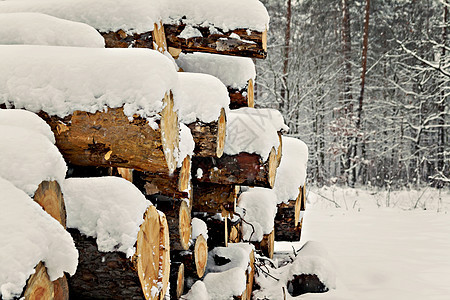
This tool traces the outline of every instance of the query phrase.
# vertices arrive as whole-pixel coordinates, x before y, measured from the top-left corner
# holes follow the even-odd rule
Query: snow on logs
[[[304,142],[298,139],[284,136],[282,138],[283,145],[281,162],[278,168],[275,183],[273,190],[277,196],[277,200],[278,210],[275,219],[275,239],[281,241],[299,241],[301,232],[301,223],[305,206],[305,187],[306,171],[308,156],[308,148]]]
[[[207,0],[202,1],[192,0],[173,0],[169,6],[168,18],[164,20],[165,33],[169,50],[174,56],[182,52],[204,52],[260,58],[265,58],[267,54],[267,31],[269,19],[267,11],[262,3],[256,0],[245,1],[235,0],[222,2]]]
[[[115,177],[101,177],[99,178],[70,178],[65,181],[64,188],[67,206],[68,220],[68,227],[80,252],[79,266],[77,272],[69,281],[71,297],[76,298],[117,298],[130,299],[134,298],[159,299],[165,294],[169,280],[170,257],[169,252],[169,230],[165,216],[161,213],[129,182],[124,179]]]
[[[0,298],[7,300],[22,297],[29,300],[32,295],[45,299],[68,299],[67,289],[61,290],[60,286],[64,284],[64,272],[73,275],[77,269],[78,253],[70,236],[58,222],[48,214],[25,193],[6,180],[0,177],[0,229],[0,289]]]
[[[176,61],[177,65],[185,72],[197,72],[212,75],[220,79],[225,85],[227,87],[230,98],[230,109],[236,109],[242,107],[254,107],[254,95],[253,84],[255,80],[256,74],[255,66],[253,62],[250,58],[228,56],[204,53],[191,53],[187,54],[180,54]]]
[[[4,110],[0,109],[0,176],[8,180],[31,197],[48,213],[58,221],[65,227],[66,225],[66,212],[63,197],[61,191],[61,185],[64,180],[67,168],[63,158],[54,144],[54,138],[49,126],[35,114],[27,111],[19,110]]]
[[[275,182],[276,170],[279,164],[281,157],[281,140],[279,132],[287,128],[280,113],[276,110],[270,109],[241,108],[241,109],[231,111],[228,115],[227,126],[227,136],[223,156],[219,158],[203,157],[194,157],[192,166],[194,174],[198,175],[194,178],[199,182],[207,182],[211,183],[256,186],[272,188]]]
[[[75,165],[88,166],[111,166],[129,168],[145,171],[165,170],[169,173],[174,171],[178,163],[184,159],[179,156],[179,126],[170,91],[177,81],[177,74],[170,60],[158,52],[147,49],[98,49],[34,46],[0,46],[1,63],[0,86],[0,103],[5,107],[23,108],[40,114],[50,125],[56,137],[56,144],[67,161]]]

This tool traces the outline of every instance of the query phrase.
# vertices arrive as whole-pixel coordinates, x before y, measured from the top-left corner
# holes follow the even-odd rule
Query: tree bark
[[[184,265],[185,278],[190,277],[197,279],[201,279],[205,274],[208,256],[208,246],[206,241],[202,234],[196,238],[194,243],[189,250],[181,251],[175,250],[171,251],[171,261],[183,263]]]
[[[165,294],[169,280],[170,259],[169,250],[169,235],[167,223],[165,216],[159,214],[155,207],[150,206],[144,216],[144,221],[140,228],[136,243],[136,252],[131,259],[126,257],[126,253],[118,252],[100,252],[97,247],[95,238],[82,235],[77,229],[69,229],[80,255],[77,271],[69,280],[70,294],[70,299],[159,299]],[[152,292],[157,286],[161,287],[160,292]]]
[[[225,185],[209,183],[205,183],[195,182],[193,186],[193,199],[192,203],[193,211],[198,212],[219,213],[225,210],[230,212],[234,212],[235,208],[235,202],[236,198],[235,187],[232,185]]]
[[[172,49],[180,49],[184,52],[203,52],[228,55],[237,56],[241,56],[264,59],[267,55],[267,30],[263,32],[259,32],[245,29],[238,29],[222,33],[220,29],[216,28],[213,34],[208,27],[193,26],[201,32],[202,37],[194,37],[186,39],[179,37],[180,33],[185,29],[186,25],[180,22],[180,25],[164,25],[165,29],[165,35],[167,39],[167,44],[171,53],[178,53]],[[232,33],[238,35],[241,39],[230,37]]]
[[[237,109],[243,107],[254,107],[254,90],[253,81],[251,78],[248,82],[246,87],[242,89],[235,89],[227,86],[230,98],[230,109]]]
[[[130,123],[122,108],[108,109],[107,113],[99,111],[93,114],[87,112],[77,111],[62,119],[55,116],[50,116],[43,111],[39,114],[50,126],[56,138],[56,145],[68,163],[81,166],[91,166],[120,167],[153,172],[163,172],[172,173],[176,167],[176,162],[174,156],[174,151],[178,147],[179,131],[176,113],[173,110],[173,102],[172,97],[166,96],[164,100],[165,107],[160,114],[159,127],[156,131],[148,125],[146,120],[136,116]]]

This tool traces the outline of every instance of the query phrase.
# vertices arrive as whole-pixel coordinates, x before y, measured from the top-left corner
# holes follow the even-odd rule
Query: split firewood
[[[236,109],[242,107],[254,107],[254,84],[256,73],[255,66],[251,58],[237,57],[204,53],[194,52],[196,53],[180,54],[176,61],[177,65],[181,68],[182,71],[189,72],[203,73],[212,75],[220,79],[227,87],[230,98],[230,109]]]

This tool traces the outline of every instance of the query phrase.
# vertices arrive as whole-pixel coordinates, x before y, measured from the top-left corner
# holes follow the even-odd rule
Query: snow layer
[[[181,123],[180,124],[180,137],[178,149],[177,162],[177,166],[178,168],[182,167],[183,160],[188,156],[193,157],[195,145],[190,129],[185,125]]]
[[[193,218],[191,221],[192,231],[191,235],[191,239],[194,240],[200,235],[203,235],[206,241],[208,238],[208,231],[206,223],[202,220],[198,218]]]
[[[255,66],[251,58],[250,58],[204,53],[196,52],[198,53],[184,54],[182,52],[176,62],[185,72],[194,72],[212,75],[218,78],[228,87],[236,89],[241,89],[246,87],[249,80],[251,79],[254,81],[256,74]]]
[[[263,235],[271,233],[274,228],[274,220],[277,210],[277,198],[275,193],[271,189],[261,188],[250,188],[248,191],[244,192],[239,196],[238,203],[239,210],[242,217],[246,222],[242,223],[243,237],[243,241],[260,241],[263,239]],[[248,223],[252,224],[253,228]]]
[[[167,5],[166,23],[176,23],[184,16],[183,23],[201,25],[205,27],[214,26],[222,29],[225,31],[241,28],[246,28],[263,32],[268,26],[269,20],[269,16],[265,7],[259,0],[229,0],[225,1],[207,0],[171,0]]]
[[[76,110],[94,112],[103,110],[107,107],[114,108],[124,106],[124,113],[131,118],[135,113],[149,119],[156,116],[162,110],[164,94],[176,84],[177,74],[170,60],[156,51],[148,49],[105,49],[39,46],[0,46],[0,70],[0,103],[4,103],[8,106],[12,104],[17,108],[23,108],[36,112],[42,110],[52,115],[63,117],[72,113]]]
[[[298,139],[284,136],[282,138],[282,153],[281,162],[277,170],[274,187],[273,189],[277,195],[278,203],[285,202],[296,199],[299,193],[299,187],[304,186],[306,177],[306,172],[308,156],[308,147],[304,142]]]
[[[0,44],[8,45],[15,44],[40,45],[64,46],[85,47],[104,48],[105,43],[103,37],[93,28],[86,24],[60,19],[51,16],[38,13],[11,13],[7,14],[0,14]]]
[[[282,115],[278,110],[269,108],[256,108],[258,109],[247,107],[243,107],[238,109],[233,110],[234,113],[239,113],[247,115],[251,115],[254,119],[257,122],[263,126],[266,122],[270,122],[277,131],[281,131],[288,132],[290,128],[284,123],[284,119]]]
[[[78,262],[78,254],[71,236],[59,223],[48,214],[35,202],[22,191],[18,189],[11,183],[0,177],[0,242],[0,296],[5,300],[19,297],[29,276],[34,273],[34,268],[40,261],[44,262],[51,280],[55,280],[68,272],[71,276],[75,273]]]
[[[24,128],[6,125],[0,125],[0,176],[10,181],[18,188],[26,192],[29,196],[33,196],[39,185],[42,181],[51,181],[55,180],[62,186],[67,169],[65,161],[56,146],[45,136],[39,133],[35,130],[29,130]]]
[[[186,295],[183,295],[182,299],[191,300],[209,300],[208,292],[204,283],[200,280],[199,280],[194,283],[189,291]]]
[[[231,111],[227,116],[227,131],[224,152],[229,155],[234,155],[243,152],[259,154],[265,162],[266,161],[272,148],[278,149],[280,141],[278,134],[278,128],[274,126],[275,122],[263,115],[259,115],[256,109],[250,109],[244,110],[240,109]]]
[[[228,109],[230,102],[228,91],[224,84],[218,79],[210,75],[197,73],[186,73],[182,72],[178,74],[178,82],[177,87],[173,90],[174,94],[174,102],[175,110],[178,111],[179,120],[185,124],[189,124],[198,120],[205,123],[209,123],[218,120],[222,108]]]
[[[5,110],[7,109],[0,109],[0,125],[8,125],[17,127],[21,127],[25,129],[31,130],[46,136],[54,145],[55,141],[55,137],[49,125],[36,114],[25,110],[13,109]]]
[[[63,1],[59,0],[45,0],[39,1],[26,0],[22,1],[0,1],[0,12],[37,12],[68,20],[85,23],[102,32],[117,31],[121,29],[129,33],[141,33],[154,30],[154,23],[159,23],[161,16],[161,5],[166,1],[162,0],[134,0],[131,5],[129,0],[67,0]]]
[[[218,273],[209,273],[204,277],[203,281],[208,292],[210,299],[219,300],[226,300],[233,299],[233,296],[240,296],[245,291],[246,287],[246,276],[242,269],[238,267],[222,272]]]
[[[223,272],[230,269],[237,268],[241,268],[245,274],[245,272],[249,265],[250,257],[250,253],[254,250],[254,246],[250,244],[246,243],[231,243],[226,247],[216,247],[208,253],[207,273]],[[222,265],[216,265],[214,257],[216,256],[230,260],[231,261],[227,263]]]
[[[127,257],[131,257],[135,252],[134,246],[137,239],[139,228],[143,221],[143,217],[147,207],[151,204],[139,190],[130,182],[124,179],[116,177],[100,177],[98,178],[72,178],[65,180],[63,188],[67,211],[67,227],[77,229],[84,234],[96,238],[99,251],[105,252],[120,251],[126,253]]]

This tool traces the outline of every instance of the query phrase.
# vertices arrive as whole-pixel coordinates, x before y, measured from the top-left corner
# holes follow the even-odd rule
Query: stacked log
[[[188,250],[181,250],[183,251],[173,250],[171,252],[171,261],[181,263],[184,265],[184,273],[185,278],[190,277],[196,279],[200,279],[204,276],[207,264],[208,250],[208,246],[207,242],[204,237],[201,235],[196,238],[194,242]]]

